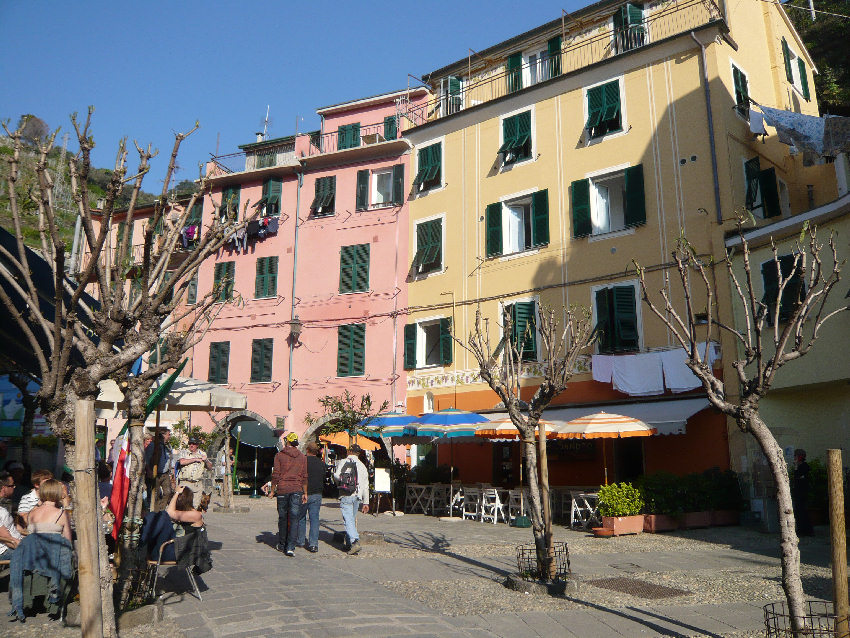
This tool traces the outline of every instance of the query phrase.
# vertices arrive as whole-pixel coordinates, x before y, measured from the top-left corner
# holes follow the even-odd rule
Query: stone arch
[[[230,431],[240,420],[254,420],[266,426],[272,431],[274,428],[271,423],[264,417],[250,410],[245,409],[229,413],[219,424],[216,428],[216,434],[207,447],[207,451],[208,457],[216,458],[224,446],[229,436]]]

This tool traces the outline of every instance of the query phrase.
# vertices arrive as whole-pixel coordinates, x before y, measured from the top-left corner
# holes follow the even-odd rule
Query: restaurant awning
[[[710,403],[707,398],[692,398],[694,399],[671,400],[616,404],[576,406],[565,408],[549,408],[544,413],[542,417],[562,427],[566,422],[604,410],[604,412],[632,417],[657,428],[659,434],[684,434],[686,430],[686,423],[689,418],[698,412],[709,407]],[[487,414],[491,421],[507,417],[506,413]]]
[[[245,395],[233,391],[219,385],[192,378],[178,377],[171,388],[161,407],[163,411],[228,411],[246,409],[247,399]],[[110,378],[99,383],[99,393],[95,405],[99,417],[117,416],[119,411],[127,407],[123,394],[115,381]],[[153,392],[169,375],[162,375],[152,387]]]

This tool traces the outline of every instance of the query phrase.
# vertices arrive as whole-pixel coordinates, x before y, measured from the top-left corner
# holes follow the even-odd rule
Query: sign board
[[[390,476],[388,468],[375,468],[374,481],[374,493],[391,493],[390,484]]]

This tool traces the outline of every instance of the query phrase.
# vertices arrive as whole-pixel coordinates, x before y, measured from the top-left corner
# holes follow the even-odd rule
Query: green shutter
[[[416,368],[416,350],[417,328],[417,324],[406,324],[404,328],[404,369],[409,370]]]
[[[453,76],[449,76],[447,80],[448,88],[448,97],[446,107],[449,114],[455,113],[461,110],[462,102],[462,86],[460,78]]]
[[[262,298],[275,297],[277,294],[277,276],[278,256],[271,256],[273,257],[258,258],[256,265],[255,294],[255,298]]]
[[[263,257],[256,260],[255,292],[255,298],[267,297],[266,287],[267,263],[267,258]]]
[[[392,203],[397,206],[402,205],[404,198],[404,164],[398,164],[393,166],[392,181]]]
[[[369,197],[368,196],[370,171],[367,169],[357,171],[356,194],[356,210],[364,210],[368,208]]]
[[[608,122],[617,119],[619,116],[621,107],[620,100],[619,81],[615,80],[602,86],[604,99],[604,106],[601,118],[602,122]]]
[[[352,326],[351,334],[352,338],[351,349],[352,353],[351,360],[351,374],[355,376],[363,375],[365,371],[365,324],[356,324]]]
[[[764,294],[761,301],[767,306],[767,321],[769,325],[773,325],[773,316],[778,296],[779,286],[778,273],[775,261],[772,259],[762,264],[761,272],[763,281]]]
[[[781,212],[775,169],[772,167],[759,172],[758,177],[758,184],[762,196],[763,210],[763,217],[768,218],[781,215]]]
[[[342,246],[340,250],[340,270],[339,293],[348,293],[354,291],[354,277],[355,273],[354,252],[354,246]]]
[[[369,289],[369,269],[370,243],[357,245],[343,246],[340,250],[340,284],[339,289],[340,293],[345,293],[365,291]]]
[[[225,188],[222,192],[222,198],[221,209],[229,216],[237,220],[238,218],[240,203],[240,186],[231,186]]]
[[[218,383],[219,353],[218,343],[211,343],[210,345],[208,371],[208,381],[212,383]]]
[[[606,353],[613,351],[614,337],[611,321],[611,313],[609,297],[611,293],[611,289],[607,288],[596,290],[595,296],[596,316],[597,323],[594,330],[598,335],[598,348],[600,353]]]
[[[733,66],[733,79],[736,104],[740,113],[746,117],[749,112],[749,107],[748,84],[746,76],[737,68]]]
[[[223,281],[225,276],[226,262],[220,262],[215,264],[214,269],[214,290],[216,290],[218,301],[226,301],[225,289]]]
[[[517,135],[517,116],[513,116],[503,119],[503,142],[498,151],[500,153],[505,153],[509,151],[513,148]]]
[[[395,116],[388,116],[384,118],[384,132],[383,136],[385,140],[393,140],[397,138],[397,121]]]
[[[268,338],[263,340],[264,341],[263,348],[263,359],[262,376],[264,382],[271,382],[272,366],[273,344],[273,338]]]
[[[270,297],[277,297],[278,256],[273,256],[268,258],[267,277],[267,295]]]
[[[338,127],[337,136],[337,146],[338,150],[342,150],[348,148],[348,125],[342,125]]]
[[[641,24],[643,20],[643,6],[636,4],[630,3],[625,7],[627,15],[629,26],[636,26]]]
[[[506,63],[506,70],[507,92],[510,93],[518,91],[522,89],[522,53],[517,53],[512,55],[508,56]]]
[[[802,92],[803,96],[806,101],[810,101],[810,94],[808,80],[806,70],[806,66],[801,56],[797,59],[798,63],[798,67],[801,85]]]
[[[223,384],[227,383],[228,377],[230,342],[215,342],[210,344],[210,358],[209,363],[208,378],[210,382],[218,384]]]
[[[441,143],[430,145],[427,149],[429,155],[428,170],[424,180],[429,186],[438,186],[440,181],[441,173]],[[432,182],[436,183],[428,184]]]
[[[280,211],[282,184],[281,180],[277,179],[269,179],[264,181],[263,188],[263,196],[266,204],[264,216],[277,216]]]
[[[615,340],[614,347],[618,350],[633,350],[638,348],[637,317],[636,313],[635,290],[633,286],[615,286],[613,290],[614,325]]]
[[[197,271],[189,282],[187,288],[187,305],[193,305],[197,303],[197,294],[198,276]]]
[[[355,262],[357,266],[357,271],[355,281],[355,290],[360,291],[369,291],[370,251],[370,244],[366,243],[355,246]]]
[[[350,376],[351,360],[351,354],[350,341],[351,343],[350,329],[354,326],[350,325],[342,325],[338,327],[338,350],[337,377]]]
[[[351,147],[356,147],[360,146],[360,123],[357,123],[350,125],[350,129],[349,138]]]
[[[427,152],[427,148],[418,149],[417,158],[417,172],[412,183],[413,186],[419,186],[423,183],[425,174],[427,173],[428,165],[428,160],[431,155]]]
[[[235,262],[231,261],[232,262],[225,262],[224,277],[224,289],[227,301],[228,300],[232,299],[235,279]]]
[[[573,237],[577,238],[587,236],[592,234],[592,229],[590,203],[590,181],[587,179],[573,181],[571,185],[571,197],[573,229]]]
[[[515,116],[517,123],[516,127],[517,131],[514,150],[517,155],[517,159],[524,159],[530,156],[531,147],[530,143],[531,135],[531,111],[526,111]]]
[[[532,246],[541,246],[549,243],[549,222],[548,199],[548,190],[544,189],[533,193],[531,206],[532,226]]]
[[[537,355],[536,342],[536,331],[535,302],[519,302],[512,305],[511,309],[513,324],[513,331],[512,338],[523,361],[535,360]]]
[[[760,166],[759,157],[757,156],[749,160],[744,163],[746,184],[745,205],[748,210],[753,210],[759,193],[759,181]]]
[[[203,204],[202,199],[199,198],[193,206],[187,219],[186,224],[187,226],[192,225],[201,225],[202,221],[202,216]]]
[[[451,319],[447,318],[440,318],[440,361],[441,365],[451,365],[453,358],[453,341],[451,333]]]
[[[785,38],[783,37],[781,41],[786,77],[787,81],[793,84],[793,74],[791,64],[791,55],[789,47]]]
[[[323,206],[329,210],[325,211],[329,214],[334,213],[335,205],[336,177],[335,175],[324,178],[326,180],[325,193],[323,202],[324,202]]]
[[[602,120],[602,114],[605,103],[602,85],[587,89],[587,104],[588,118],[585,127],[590,130],[598,126]]]
[[[364,374],[365,366],[365,324],[349,324],[338,327],[338,359],[337,376],[359,376]]]
[[[643,172],[642,165],[627,168],[625,172],[625,202],[624,219],[626,227],[635,226],[645,224],[646,220],[645,198]]]
[[[252,342],[252,354],[251,359],[250,382],[255,383],[260,382],[262,378],[263,339],[254,339]]]
[[[487,205],[485,213],[485,226],[486,256],[490,257],[503,254],[502,235],[502,203],[494,203]]]
[[[562,42],[560,36],[555,36],[547,41],[548,69],[550,78],[558,76],[561,74],[561,56]]]
[[[416,228],[416,252],[413,265],[415,272],[422,274],[441,269],[442,263],[442,219],[437,219],[418,224]]]

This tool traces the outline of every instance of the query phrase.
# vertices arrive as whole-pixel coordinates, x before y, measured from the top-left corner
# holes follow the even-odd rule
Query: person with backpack
[[[348,457],[337,462],[334,475],[339,491],[340,508],[349,544],[348,555],[357,555],[360,551],[359,536],[356,526],[356,514],[358,509],[365,513],[369,512],[369,492],[368,471],[366,467],[359,459],[361,449],[358,445],[354,444],[348,448]]]

